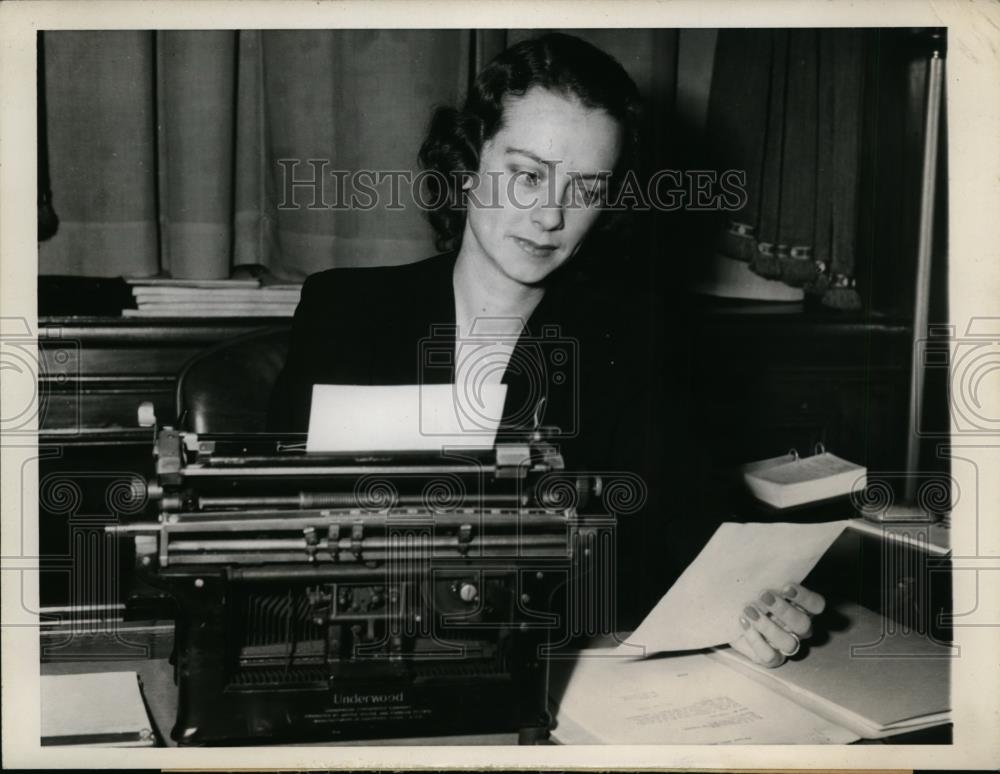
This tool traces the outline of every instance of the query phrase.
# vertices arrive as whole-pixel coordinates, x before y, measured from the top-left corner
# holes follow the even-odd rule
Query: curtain
[[[55,236],[39,245],[39,271],[44,274],[71,274],[152,276],[161,272],[184,278],[227,278],[235,265],[262,264],[278,277],[296,279],[333,266],[403,263],[433,254],[433,240],[422,213],[415,207],[334,208],[337,170],[413,171],[432,105],[457,102],[468,80],[469,33],[458,30],[326,30],[322,31],[62,31],[45,33],[44,76],[48,160],[52,203],[60,222]],[[319,168],[323,187],[300,185],[288,192],[289,182],[312,179]],[[399,200],[408,204],[409,190],[403,185]]]
[[[853,29],[816,30],[724,30],[719,33],[709,104],[707,133],[722,168],[746,171],[746,205],[732,216],[716,247],[725,256],[746,261],[754,273],[818,295],[824,304],[840,308],[860,308],[860,297],[854,288],[858,241],[858,196],[861,171],[865,31]]]
[[[229,277],[235,266],[263,265],[279,278],[293,281],[334,266],[383,265],[414,261],[434,253],[432,233],[410,187],[397,175],[399,208],[390,207],[390,180],[367,183],[380,194],[376,206],[342,207],[340,176],[364,171],[416,173],[416,158],[434,105],[460,103],[474,74],[503,48],[540,30],[382,30],[246,31],[49,31],[40,43],[42,155],[47,151],[50,196],[41,181],[39,195],[58,217],[58,230],[39,245],[39,273],[115,276]],[[662,80],[672,61],[670,30],[582,30],[575,31],[620,58],[651,102],[662,102],[670,96]]]

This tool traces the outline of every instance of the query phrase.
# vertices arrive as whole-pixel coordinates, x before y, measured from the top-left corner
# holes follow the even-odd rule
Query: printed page
[[[856,740],[858,736],[700,653],[645,659],[626,659],[614,648],[581,653],[559,704],[553,738],[564,744],[842,744]]]
[[[704,649],[735,641],[742,634],[738,621],[744,606],[767,588],[779,588],[789,582],[801,582],[847,525],[846,520],[816,524],[762,523],[723,523],[692,563],[622,646],[634,652],[636,646],[644,648],[646,655],[658,652]]]

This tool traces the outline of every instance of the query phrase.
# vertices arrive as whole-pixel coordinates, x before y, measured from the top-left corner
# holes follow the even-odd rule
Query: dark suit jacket
[[[646,374],[658,364],[650,362],[640,299],[602,287],[564,281],[552,285],[530,318],[510,360],[504,379],[508,386],[504,425],[515,426],[530,418],[539,396],[545,395],[543,423],[563,429],[559,442],[568,468],[598,472],[629,471],[647,482],[648,502],[643,510],[622,518],[618,532],[620,621],[624,623],[647,610],[691,557],[691,549],[670,530],[679,524],[661,511],[666,500],[686,518],[693,516],[692,484],[684,464],[687,444],[671,427],[660,426],[658,408],[670,404],[667,396],[651,394]],[[294,319],[287,363],[276,385],[269,410],[269,430],[305,432],[313,384],[380,385],[454,382],[455,314],[452,275],[456,254],[448,253],[407,265],[395,267],[333,269],[308,277]],[[693,540],[698,548],[705,540],[699,533]]]
[[[334,269],[307,278],[293,324],[288,360],[272,394],[268,426],[273,431],[305,432],[307,425],[313,384],[348,384],[371,385],[446,383],[454,382],[455,310],[452,275],[456,254],[447,253],[412,264],[394,267]],[[540,419],[544,425],[557,427],[568,466],[577,468],[614,465],[616,443],[624,443],[622,416],[643,390],[642,374],[622,343],[621,313],[612,297],[589,287],[561,284],[551,287],[527,322],[526,330],[519,339],[503,379],[508,388],[503,426],[510,428],[531,425],[541,397]]]

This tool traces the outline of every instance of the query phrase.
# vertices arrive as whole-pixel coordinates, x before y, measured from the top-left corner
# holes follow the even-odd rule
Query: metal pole
[[[931,263],[933,243],[933,224],[941,94],[943,77],[943,60],[938,50],[934,50],[929,61],[920,213],[912,338],[913,361],[911,365],[909,433],[908,434],[904,502],[913,506],[916,496],[920,446],[918,432],[918,426],[923,408],[924,369],[915,359],[919,343],[927,334]]]

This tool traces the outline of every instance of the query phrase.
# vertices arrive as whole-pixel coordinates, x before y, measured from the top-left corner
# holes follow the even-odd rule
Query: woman
[[[550,33],[506,49],[478,75],[463,110],[438,109],[419,157],[430,174],[430,196],[442,205],[430,214],[441,245],[453,251],[402,267],[326,271],[307,279],[295,318],[288,361],[272,400],[271,429],[303,431],[307,426],[312,385],[450,383],[472,388],[502,380],[508,386],[502,424],[508,427],[541,424],[562,429],[559,441],[568,464],[576,469],[627,469],[628,449],[634,450],[629,410],[638,405],[644,370],[639,336],[630,334],[628,299],[577,279],[578,270],[588,259],[614,260],[616,222],[623,218],[606,207],[637,158],[640,103],[636,86],[615,59],[575,37]],[[763,590],[739,621],[745,633],[732,645],[759,663],[776,666],[798,649],[799,639],[811,633],[810,615],[822,611],[823,597],[792,583],[780,590]],[[627,545],[619,566],[633,569],[656,561],[656,546]]]

